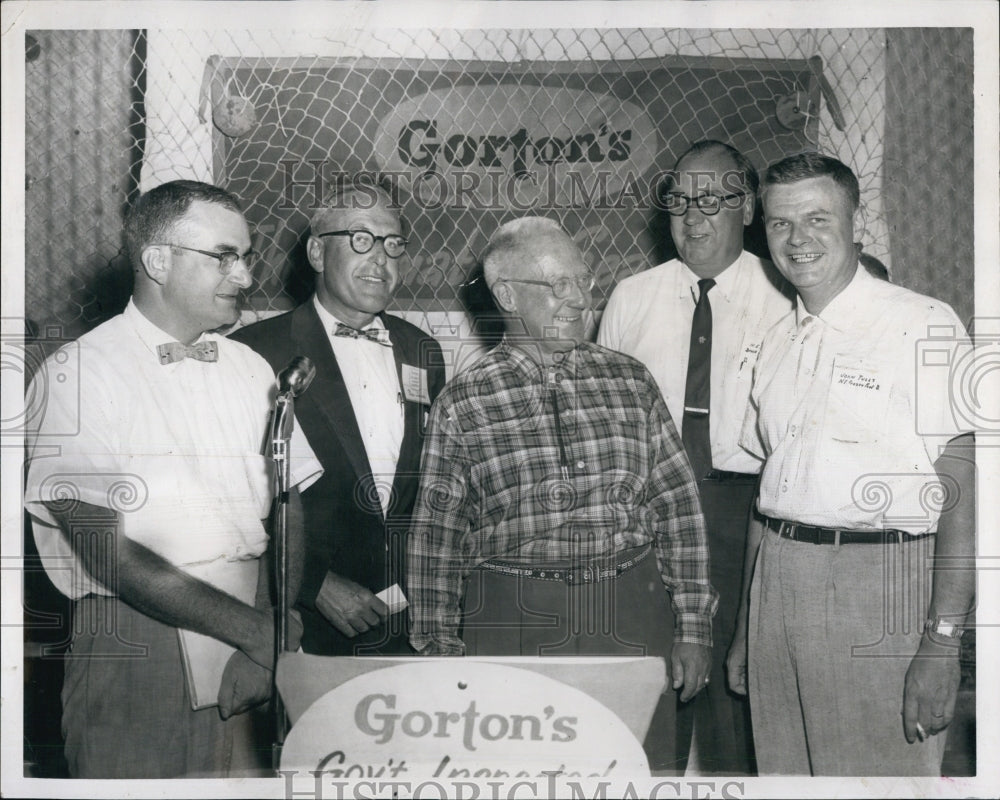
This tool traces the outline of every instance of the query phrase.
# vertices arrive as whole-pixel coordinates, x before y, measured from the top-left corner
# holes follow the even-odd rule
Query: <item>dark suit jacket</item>
[[[404,611],[390,617],[391,633],[383,626],[353,638],[344,637],[316,610],[315,599],[328,570],[348,578],[375,592],[405,580],[405,536],[416,495],[427,405],[409,400],[404,402],[405,428],[393,486],[393,496],[386,519],[373,488],[373,478],[349,395],[322,323],[311,299],[293,311],[238,330],[231,336],[261,354],[278,374],[294,356],[310,357],[317,371],[310,388],[295,400],[295,415],[324,469],[322,477],[302,493],[306,543],[306,563],[297,605],[302,614],[304,626],[302,645],[306,652],[327,655],[351,655],[363,652],[410,652],[402,626],[408,616]],[[429,395],[432,402],[443,386],[445,377],[441,348],[434,338],[399,317],[379,315],[389,332],[402,387],[402,363],[427,369]]]

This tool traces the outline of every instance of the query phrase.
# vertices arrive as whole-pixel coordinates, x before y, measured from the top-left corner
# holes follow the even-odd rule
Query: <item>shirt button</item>
[[[581,460],[576,463],[576,468],[579,469],[584,469],[586,465],[584,461]]]
[[[788,487],[786,486],[782,486],[781,490],[784,494],[785,493],[788,491]]]
[[[557,383],[561,382],[563,379],[563,374],[560,372],[556,372],[554,378]]]

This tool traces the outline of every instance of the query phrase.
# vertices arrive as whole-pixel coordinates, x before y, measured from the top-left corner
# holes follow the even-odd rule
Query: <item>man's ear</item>
[[[743,208],[743,223],[744,227],[748,226],[752,223],[756,206],[756,198],[754,194],[748,192],[745,197]]]
[[[313,270],[318,273],[323,273],[324,269],[324,243],[319,237],[311,235],[308,240],[306,248],[308,261]]]
[[[491,289],[495,302],[499,309],[508,313],[516,311],[517,307],[516,296],[510,285],[506,282],[501,280],[496,282]]]
[[[862,208],[860,207],[853,213],[853,237],[855,242],[863,242],[866,226]]]
[[[169,245],[150,245],[143,250],[140,257],[142,268],[148,278],[155,283],[162,285],[166,284],[172,261],[168,255]]]

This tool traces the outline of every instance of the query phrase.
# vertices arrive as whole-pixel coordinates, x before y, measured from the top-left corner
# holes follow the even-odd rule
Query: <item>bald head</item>
[[[556,221],[544,217],[530,216],[510,221],[501,226],[490,239],[482,257],[486,284],[492,288],[500,278],[539,278],[541,263],[549,258],[580,258],[579,250],[569,236]]]
[[[365,211],[377,208],[385,209],[399,217],[398,210],[393,208],[392,198],[386,190],[373,184],[363,183],[356,183],[345,187],[337,187],[326,195],[321,206],[315,210],[310,220],[310,229],[312,233],[325,231],[344,229],[344,220],[350,216],[352,212]]]

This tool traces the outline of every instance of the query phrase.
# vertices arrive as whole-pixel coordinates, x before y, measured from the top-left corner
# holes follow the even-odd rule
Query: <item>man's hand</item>
[[[695,696],[707,684],[711,662],[711,648],[707,646],[689,643],[674,643],[671,655],[672,686],[675,691],[684,688],[680,695],[680,700],[685,703]]]
[[[959,647],[955,644],[938,644],[925,635],[916,654],[911,662],[905,678],[903,701],[903,725],[905,738],[910,743],[938,733],[947,728],[953,718],[960,680]]]
[[[734,693],[744,695],[748,694],[747,675],[748,656],[747,643],[747,635],[745,626],[737,625],[725,662],[728,685]]]
[[[220,717],[225,720],[234,715],[243,713],[266,701],[270,697],[272,689],[272,672],[256,663],[242,651],[237,650],[230,658],[225,667],[217,699]]]
[[[377,626],[389,616],[389,608],[368,589],[348,579],[328,571],[314,604],[324,617],[344,636],[353,637]]]

